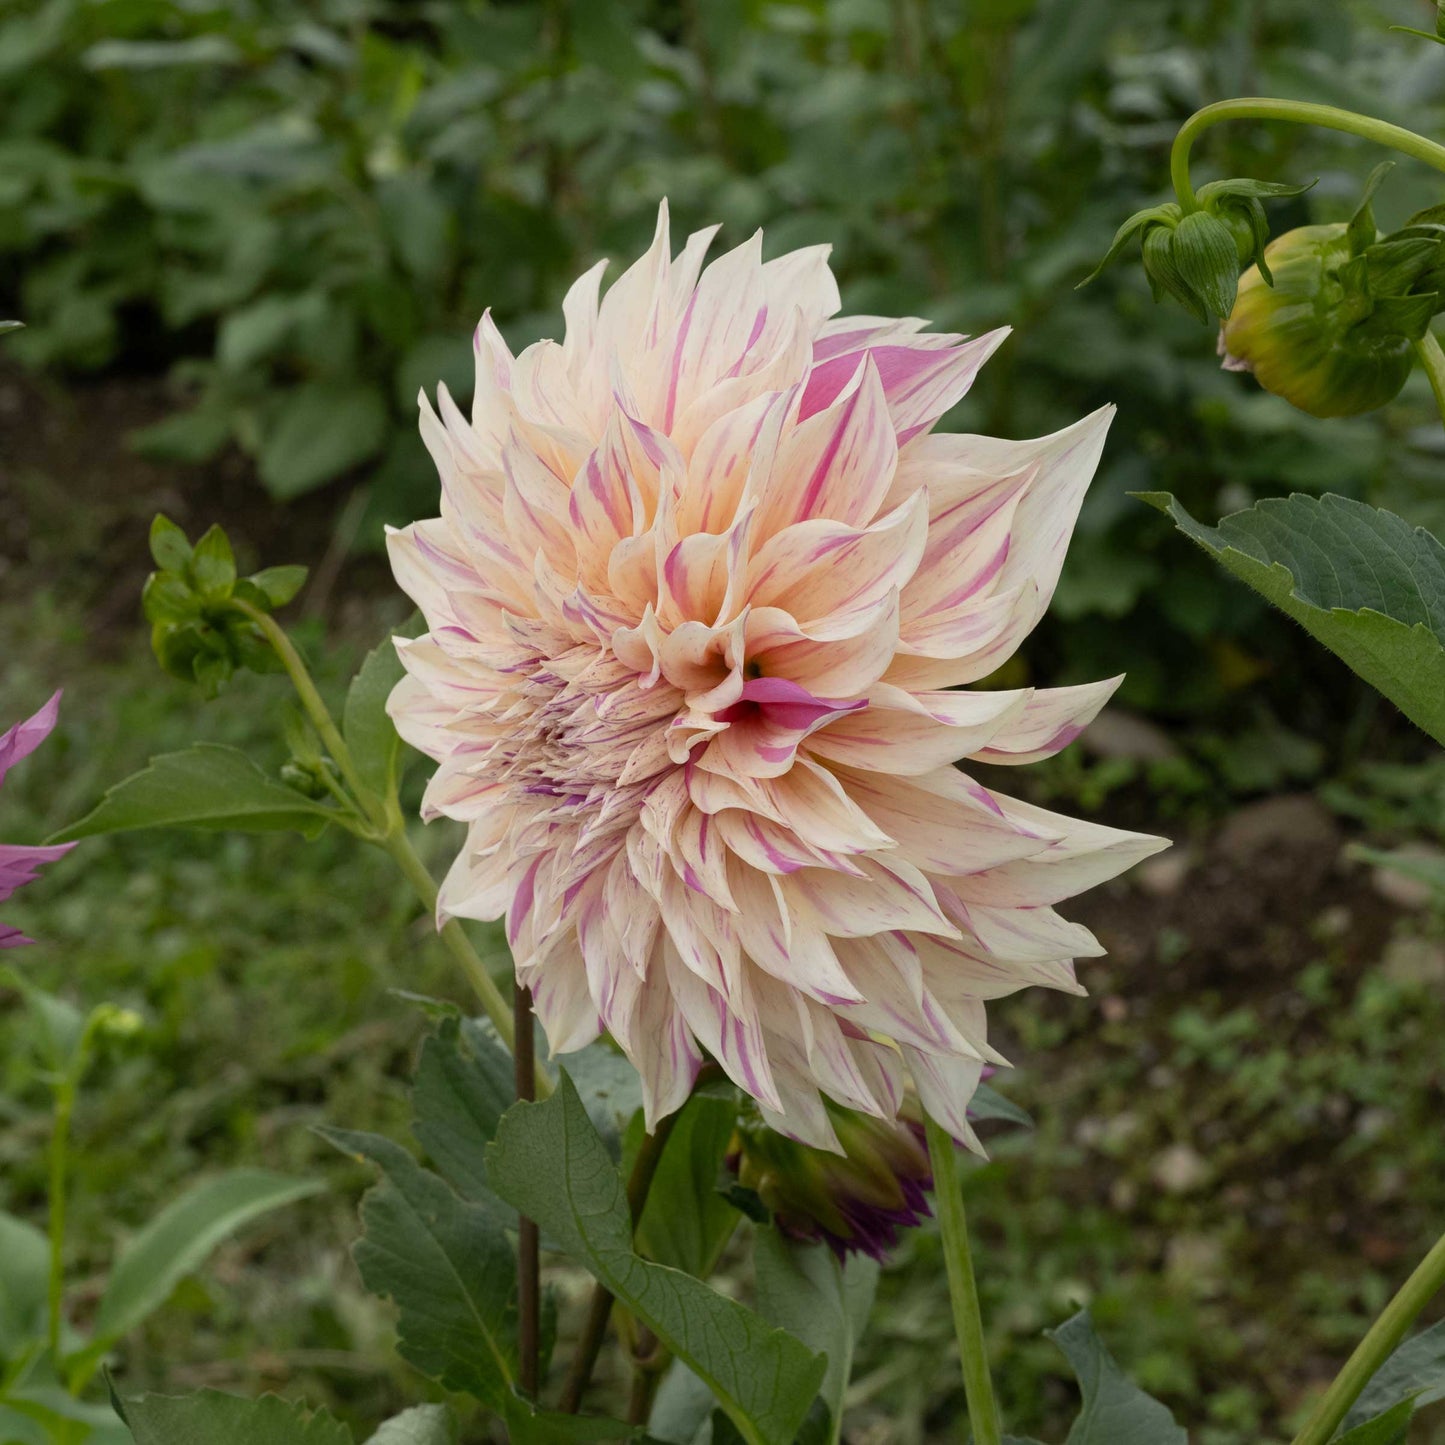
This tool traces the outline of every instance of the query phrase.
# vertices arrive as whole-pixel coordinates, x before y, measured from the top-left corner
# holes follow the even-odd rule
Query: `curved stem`
[[[1435,335],[1428,330],[1421,339],[1413,344],[1416,355],[1429,379],[1442,422],[1445,423],[1445,353]]]
[[[1374,1323],[1322,1397],[1293,1445],[1326,1445],[1368,1383],[1398,1345],[1426,1304],[1445,1286],[1445,1236],[1441,1237]]]
[[[614,1302],[613,1294],[599,1283],[594,1289],[582,1335],[568,1371],[559,1402],[559,1409],[566,1413],[577,1413],[604,1341]],[[656,1132],[645,1136],[633,1164],[626,1191],[631,1221],[634,1233],[640,1221],[648,1193],[679,1111],[659,1121]]]
[[[953,1137],[929,1115],[925,1115],[926,1134],[934,1183],[934,1201],[943,1241],[956,1336],[959,1344],[969,1421],[975,1445],[1002,1445],[1002,1428],[989,1370],[978,1295],[972,1264]]]
[[[1445,148],[1408,130],[1378,119],[1322,104],[1263,97],[1246,97],[1214,103],[1201,109],[1184,122],[1173,144],[1170,162],[1171,177],[1180,205],[1186,214],[1200,208],[1189,178],[1189,154],[1195,138],[1212,125],[1235,119],[1275,120],[1314,125],[1359,136],[1410,156],[1445,172]]]

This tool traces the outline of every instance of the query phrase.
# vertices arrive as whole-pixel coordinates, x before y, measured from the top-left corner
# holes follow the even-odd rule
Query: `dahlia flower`
[[[1007,333],[968,338],[924,331],[922,320],[843,316],[824,246],[763,260],[760,234],[702,268],[715,228],[694,234],[674,258],[664,204],[651,248],[600,297],[602,263],[577,280],[564,301],[565,340],[539,342],[513,357],[488,314],[475,332],[476,388],[469,419],[442,387],[437,411],[421,397],[421,430],[441,475],[441,516],[390,534],[391,565],[430,630],[398,645],[407,672],[388,704],[402,737],[438,762],[422,811],[464,821],[468,840],[441,888],[440,914],[504,922],[520,983],[530,988],[554,1054],[572,1051],[607,1030],[641,1073],[648,1126],[681,1105],[706,1054],[758,1103],[770,1125],[816,1147],[839,1149],[823,1098],[880,1118],[896,1116],[910,1072],[925,1107],[960,1140],[974,1142],[965,1109],[985,1063],[1003,1062],[986,1039],[985,1002],[1033,983],[1080,993],[1071,959],[1102,950],[1052,906],[1163,846],[1160,841],[1065,818],[1004,796],[952,765],[960,760],[1019,765],[1059,751],[1094,717],[1119,680],[1051,690],[952,691],[994,673],[1043,615],[1113,408],[1036,441],[931,433]]]
[[[18,889],[36,878],[41,866],[68,853],[74,844],[47,846],[0,845],[0,903],[7,901]],[[61,693],[57,691],[39,712],[0,735],[0,783],[4,780],[9,768],[35,750],[55,727]],[[32,942],[17,929],[0,924],[0,949],[15,947]]]

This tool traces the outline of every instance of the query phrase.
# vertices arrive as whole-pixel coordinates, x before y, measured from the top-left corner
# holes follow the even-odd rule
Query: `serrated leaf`
[[[430,1404],[413,1407],[383,1424],[367,1441],[365,1445],[455,1445],[457,1434],[456,1419],[445,1405]]]
[[[828,1438],[835,1442],[841,1438],[843,1406],[855,1350],[871,1311],[880,1268],[873,1259],[854,1253],[843,1267],[827,1245],[795,1243],[785,1240],[775,1228],[755,1232],[754,1263],[758,1312],[827,1357],[827,1370],[819,1390],[832,1422]]]
[[[1445,1321],[1441,1321],[1400,1344],[1370,1380],[1344,1420],[1342,1428],[1349,1430],[1367,1422],[1407,1399],[1417,1408],[1445,1399]]]
[[[1381,1415],[1357,1426],[1346,1433],[1336,1437],[1336,1445],[1405,1445],[1414,1411],[1414,1400],[1406,1399]]]
[[[92,1343],[84,1353],[88,1357],[103,1354],[109,1346],[164,1303],[180,1280],[199,1266],[217,1245],[259,1216],[317,1193],[324,1187],[319,1181],[300,1180],[258,1169],[237,1169],[197,1184],[173,1201],[140,1230],[119,1256],[108,1283],[95,1320]]]
[[[296,831],[313,838],[336,816],[334,810],[267,776],[240,750],[213,744],[198,744],[186,750],[157,756],[146,768],[112,787],[92,812],[54,836],[52,842],[63,842],[110,833],[158,827],[185,827],[211,830],[235,828],[244,831]]]
[[[389,416],[385,396],[378,388],[361,383],[312,382],[297,388],[285,397],[262,446],[257,460],[261,479],[271,495],[283,501],[307,493],[349,471],[379,452],[385,440]]]
[[[401,741],[386,708],[387,699],[404,672],[392,637],[388,636],[369,653],[349,686],[344,708],[342,730],[344,739],[363,782],[382,798],[389,798],[394,790]]]
[[[149,538],[150,552],[158,567],[166,572],[181,574],[192,557],[192,547],[183,529],[162,514],[157,514],[150,527]]]
[[[493,1409],[504,1412],[513,1399],[516,1368],[516,1255],[493,1211],[460,1198],[441,1178],[422,1168],[404,1148],[379,1136],[324,1128],[318,1132],[343,1151],[377,1164],[383,1172],[382,1182],[365,1196],[361,1210],[365,1234],[352,1251],[367,1288],[397,1304],[399,1353],[422,1373],[452,1390],[469,1393]]]
[[[516,1099],[513,1061],[486,1021],[445,1018],[422,1046],[413,1086],[413,1132],[438,1170],[463,1198],[495,1209],[501,1207],[488,1186],[484,1150],[492,1140],[501,1117]]]
[[[1055,1330],[1044,1332],[1068,1358],[1079,1384],[1083,1399],[1081,1408],[1064,1445],[1188,1445],[1187,1436],[1163,1404],[1149,1396],[1123,1374],[1095,1331],[1088,1311],[1084,1309]]]
[[[502,1121],[487,1157],[489,1180],[496,1191],[552,1235],[562,1249],[584,1265],[710,1387],[733,1422],[752,1445],[791,1445],[823,1378],[825,1362],[783,1331],[772,1329],[756,1314],[681,1271],[644,1261],[634,1250],[624,1184],[566,1072],[556,1092],[544,1102],[514,1105]]]
[[[1005,1121],[1030,1129],[1035,1127],[1033,1117],[1018,1105],[1004,1096],[987,1084],[979,1084],[969,1102],[968,1109],[969,1115],[977,1119]]]
[[[655,1175],[637,1231],[638,1244],[649,1257],[703,1279],[710,1275],[740,1219],[740,1213],[718,1191],[718,1182],[738,1114],[735,1100],[698,1094],[689,1100],[681,1111]]]
[[[1139,496],[1171,517],[1177,526],[1238,577],[1287,613],[1436,740],[1445,743],[1445,547],[1431,534],[1386,511],[1331,494],[1318,498],[1296,494],[1286,499],[1267,499],[1210,527],[1198,522],[1168,493],[1144,493]]]
[[[111,1394],[116,1407],[139,1445],[261,1445],[354,1445],[349,1429],[323,1409],[313,1414],[303,1407],[270,1395],[251,1400],[208,1389],[191,1395],[176,1397],[151,1394],[124,1401]]]

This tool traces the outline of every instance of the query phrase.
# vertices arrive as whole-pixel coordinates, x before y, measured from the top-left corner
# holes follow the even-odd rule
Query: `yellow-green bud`
[[[1255,265],[1241,277],[1236,302],[1220,332],[1220,351],[1229,369],[1250,370],[1261,386],[1310,414],[1321,418],[1359,415],[1386,404],[1400,392],[1411,370],[1413,356],[1410,336],[1377,320],[1377,305],[1359,289],[1347,224],[1300,227],[1273,240],[1264,253],[1274,281],[1271,287]]]

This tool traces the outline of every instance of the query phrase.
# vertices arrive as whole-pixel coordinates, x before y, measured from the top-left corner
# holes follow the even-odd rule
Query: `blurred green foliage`
[[[286,499],[345,477],[370,487],[359,536],[433,510],[436,483],[412,421],[415,393],[439,381],[468,392],[471,328],[489,305],[515,346],[557,329],[564,285],[599,253],[625,259],[645,245],[659,197],[670,196],[679,231],[720,218],[732,243],[763,224],[771,250],[829,240],[849,310],[927,315],[939,325],[973,332],[1007,321],[1017,333],[950,424],[1013,434],[1049,431],[1105,400],[1121,407],[1105,466],[1086,507],[1042,659],[1051,681],[1128,669],[1127,701],[1175,714],[1207,712],[1262,675],[1279,711],[1300,706],[1300,667],[1325,669],[1302,694],[1329,718],[1341,677],[1328,662],[1267,663],[1286,627],[1179,547],[1125,493],[1167,489],[1206,518],[1290,488],[1367,496],[1422,524],[1445,521],[1436,475],[1443,450],[1422,389],[1386,416],[1322,426],[1218,370],[1208,331],[1150,300],[1138,276],[1125,271],[1075,292],[1124,215],[1164,196],[1167,143],[1185,114],[1220,95],[1271,92],[1362,107],[1427,131],[1445,117],[1445,54],[1386,27],[1422,20],[1416,0],[1206,0],[736,0],[11,0],[1,21],[0,304],[29,323],[9,347],[31,365],[75,371],[169,369],[181,409],[134,440],[150,454],[197,461],[239,445],[273,495]],[[1346,214],[1375,155],[1353,141],[1284,127],[1235,126],[1210,139],[1198,174],[1321,181],[1306,199],[1275,204],[1275,228]],[[1437,199],[1434,177],[1403,166],[1386,201],[1403,213]]]

